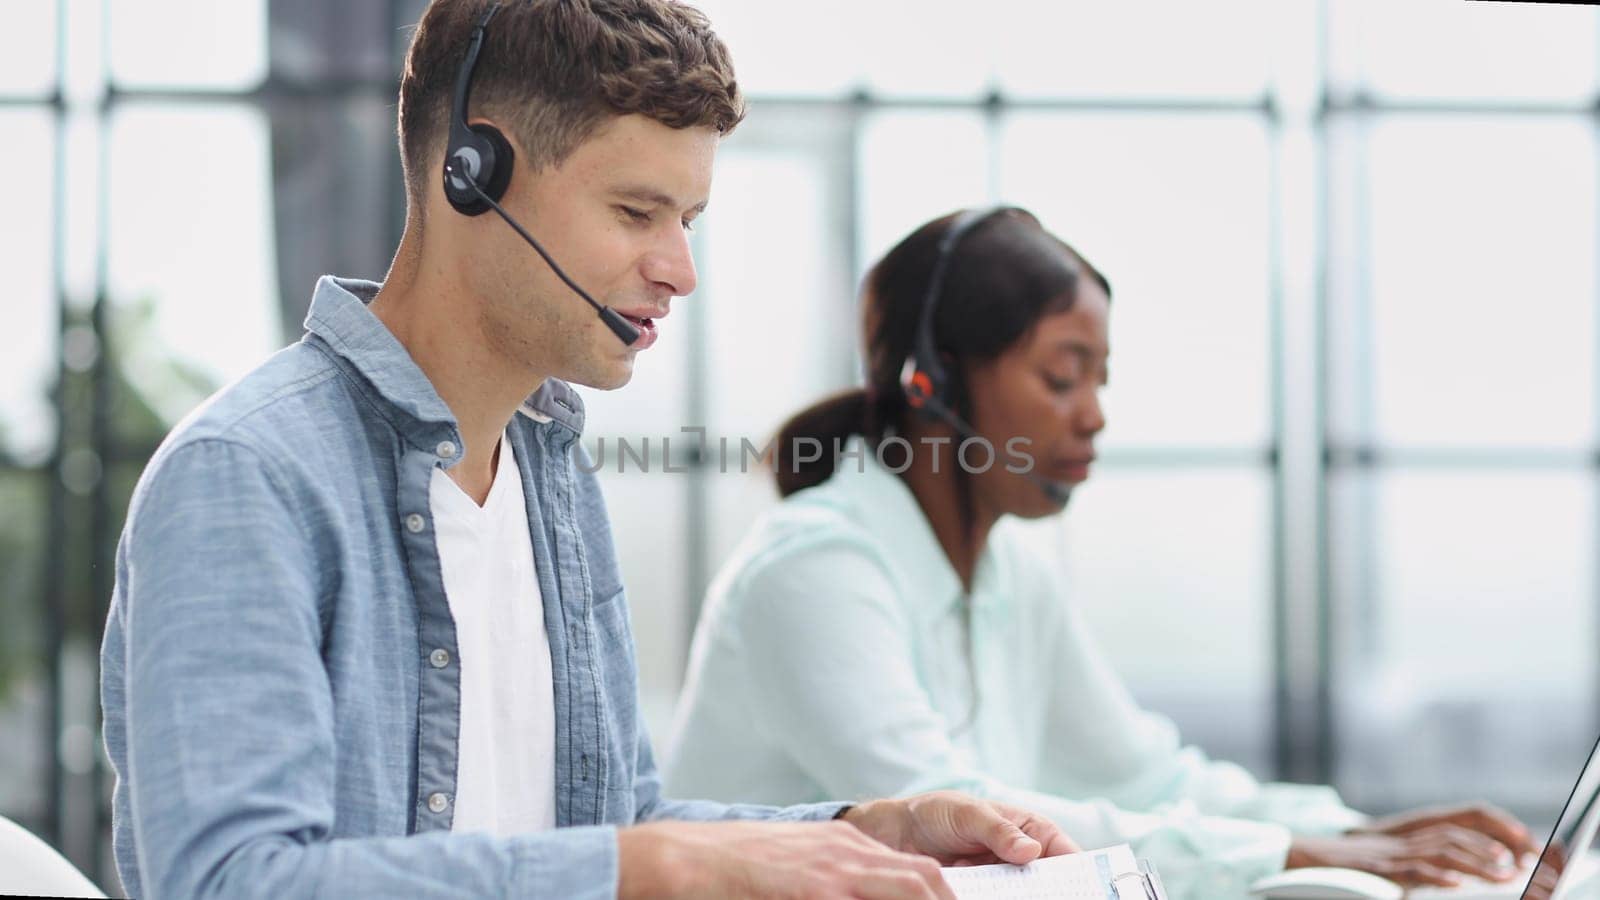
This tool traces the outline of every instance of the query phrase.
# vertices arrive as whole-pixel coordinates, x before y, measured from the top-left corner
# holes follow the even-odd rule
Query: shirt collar
[[[304,327],[363,376],[374,391],[396,411],[419,425],[445,425],[454,432],[456,420],[429,380],[395,336],[367,307],[382,286],[377,282],[326,275],[318,280]],[[524,401],[518,412],[541,424],[554,422],[576,434],[581,434],[584,422],[583,404],[574,390],[562,380],[549,378]]]
[[[855,497],[854,507],[863,528],[880,543],[906,580],[910,591],[905,603],[921,617],[929,620],[942,616],[965,601],[960,580],[912,491],[903,479],[878,461],[875,450],[862,438],[855,437],[847,446],[829,483]],[[1005,593],[1000,588],[994,545],[1002,529],[993,528],[975,569],[970,601],[977,612],[997,611],[1005,601]],[[889,450],[890,461],[899,459],[899,450]],[[860,452],[860,462],[852,454]]]

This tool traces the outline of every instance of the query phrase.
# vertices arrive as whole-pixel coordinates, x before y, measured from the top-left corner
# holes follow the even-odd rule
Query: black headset
[[[945,420],[964,433],[970,433],[971,429],[954,411],[948,395],[949,377],[937,350],[934,325],[937,307],[950,262],[961,239],[969,232],[992,216],[1005,211],[1008,207],[992,207],[968,210],[960,213],[939,240],[937,255],[923,301],[911,355],[906,359],[901,372],[901,383],[909,405],[932,418]]]
[[[510,144],[495,126],[485,123],[469,126],[466,119],[472,79],[488,25],[501,5],[497,2],[492,4],[472,31],[469,44],[455,81],[445,157],[444,187],[448,200],[457,211],[469,216],[476,216],[491,209],[490,203],[500,200],[508,187],[514,166],[514,155]],[[450,163],[460,161],[459,171],[453,173]]]
[[[936,257],[923,301],[912,351],[902,366],[900,380],[908,405],[928,418],[946,423],[965,440],[978,437],[976,431],[956,411],[949,393],[950,381],[948,373],[939,355],[935,338],[935,314],[949,267],[962,238],[990,218],[1015,210],[1015,207],[1000,206],[967,210],[959,214],[940,238]],[[1064,505],[1070,496],[1071,486],[1044,478],[1031,470],[1022,474],[1043,491],[1048,498],[1059,505]]]
[[[443,185],[447,199],[453,208],[464,215],[475,216],[492,209],[502,217],[544,260],[561,280],[594,308],[607,326],[624,344],[631,345],[639,338],[640,331],[619,313],[597,301],[567,276],[538,242],[497,203],[508,188],[514,167],[514,154],[509,143],[498,129],[486,122],[469,126],[466,119],[472,78],[488,25],[501,5],[495,1],[474,27],[455,83],[443,173]]]

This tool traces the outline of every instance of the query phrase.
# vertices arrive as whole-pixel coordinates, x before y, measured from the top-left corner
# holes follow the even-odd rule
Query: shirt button
[[[430,795],[427,800],[428,809],[435,813],[441,813],[449,806],[449,798],[443,793],[437,792]]]
[[[450,658],[448,651],[442,648],[437,648],[432,651],[429,656],[429,662],[435,668],[440,669],[444,668],[449,664]]]
[[[444,441],[439,443],[436,449],[437,455],[445,459],[451,459],[457,454],[457,446],[452,441]]]
[[[419,533],[425,529],[425,520],[423,516],[419,514],[414,513],[407,516],[405,520],[405,526],[411,533]]]

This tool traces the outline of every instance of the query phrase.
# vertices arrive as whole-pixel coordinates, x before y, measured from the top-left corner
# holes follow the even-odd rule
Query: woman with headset
[[[1097,395],[1107,378],[1110,284],[1097,270],[1024,210],[1004,209],[945,216],[920,226],[874,266],[863,285],[866,385],[822,401],[790,418],[779,433],[772,456],[782,503],[759,521],[713,583],[699,626],[666,773],[672,791],[729,800],[790,804],[828,796],[867,797],[954,787],[1045,812],[1087,848],[1126,842],[1155,863],[1174,898],[1243,897],[1254,880],[1287,867],[1340,866],[1370,870],[1408,884],[1454,884],[1464,876],[1507,881],[1517,859],[1536,850],[1525,826],[1481,804],[1371,819],[1346,807],[1330,787],[1260,783],[1244,770],[1181,743],[1171,720],[1139,708],[1086,633],[1075,598],[1062,594],[1050,564],[1019,541],[1013,520],[1055,515],[1090,471],[1096,436],[1106,424]]]

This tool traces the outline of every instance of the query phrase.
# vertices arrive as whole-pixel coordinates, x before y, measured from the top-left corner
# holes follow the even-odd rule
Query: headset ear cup
[[[512,174],[514,154],[509,143],[495,127],[486,123],[479,123],[470,127],[471,135],[465,138],[457,138],[447,150],[451,157],[459,154],[477,162],[475,180],[487,196],[497,202],[504,196]],[[447,199],[458,212],[468,216],[478,216],[491,208],[469,185],[457,186],[448,171],[444,174],[444,186]]]
[[[479,123],[470,126],[470,130],[487,141],[491,148],[484,172],[486,177],[479,181],[485,193],[498,204],[509,185],[514,168],[514,153],[510,144],[497,128],[486,123]]]
[[[464,215],[475,215],[483,210],[475,210],[474,207],[485,207],[469,186],[457,186],[449,162],[462,152],[462,147],[453,141],[446,149],[445,165],[442,169],[442,184],[446,198],[453,208]]]

